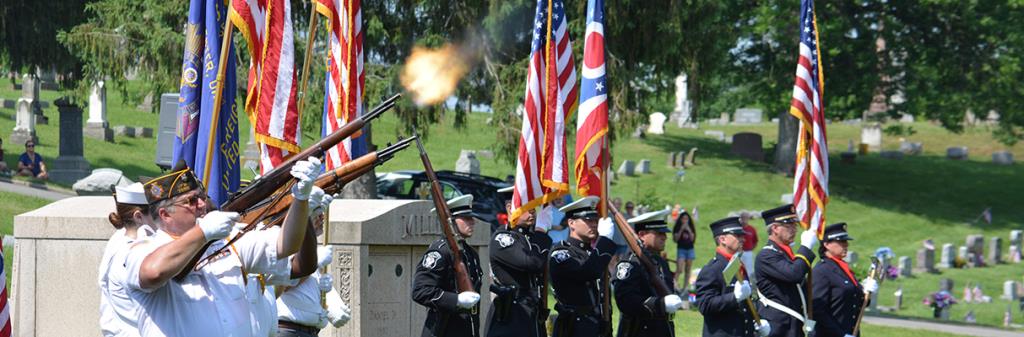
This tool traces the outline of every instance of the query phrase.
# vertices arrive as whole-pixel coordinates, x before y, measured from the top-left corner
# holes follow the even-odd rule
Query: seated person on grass
[[[25,142],[26,152],[20,155],[18,166],[18,175],[33,177],[44,180],[48,179],[48,175],[45,164],[41,155],[35,153],[35,143],[31,140]]]

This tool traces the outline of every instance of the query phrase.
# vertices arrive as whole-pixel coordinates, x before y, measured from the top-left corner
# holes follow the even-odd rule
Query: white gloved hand
[[[861,282],[862,287],[865,293],[872,293],[877,292],[879,286],[876,280],[875,280],[871,278],[867,278]]]
[[[337,328],[342,326],[349,322],[351,318],[351,310],[346,304],[342,303],[340,307],[328,307],[327,314],[328,318],[333,326]]]
[[[476,305],[480,299],[480,295],[475,292],[466,291],[468,292],[463,292],[458,294],[457,306],[464,309],[469,309]]]
[[[322,200],[324,195],[324,191],[319,187],[314,185],[309,195],[308,204],[309,217],[314,218],[323,212],[322,205]]]
[[[755,329],[760,337],[767,337],[771,332],[771,328],[769,322],[766,320],[762,319],[761,318],[760,323],[755,323]]]
[[[317,328],[322,330],[322,329],[326,328],[327,325],[329,321],[328,312],[320,311],[317,323]]]
[[[809,333],[813,332],[816,325],[816,321],[814,320],[809,319],[805,320],[803,328],[804,332],[809,334]]]
[[[736,300],[738,302],[745,300],[750,297],[751,293],[751,288],[749,283],[746,279],[740,284],[735,284],[733,293]]]
[[[817,234],[813,231],[808,230],[801,233],[801,238],[800,245],[801,245],[811,250],[815,249],[818,243],[818,238]]]
[[[680,309],[683,305],[682,299],[678,295],[672,294],[664,297],[665,309],[667,313],[674,313]]]
[[[297,181],[293,186],[291,191],[295,199],[302,201],[308,200],[316,179],[320,171],[321,163],[319,159],[315,157],[310,157],[305,160],[301,160],[295,163],[292,167],[290,173]]]
[[[206,214],[204,217],[197,219],[197,224],[203,232],[204,236],[207,241],[212,241],[226,238],[230,233],[239,217],[239,213],[233,212],[212,211]]]
[[[328,292],[332,289],[333,285],[333,277],[329,274],[321,274],[318,281],[319,290],[324,293]]]
[[[331,264],[333,260],[333,246],[318,246],[317,249],[318,264],[319,268],[324,268]]]
[[[844,337],[856,337],[856,336],[849,334],[845,334]]]

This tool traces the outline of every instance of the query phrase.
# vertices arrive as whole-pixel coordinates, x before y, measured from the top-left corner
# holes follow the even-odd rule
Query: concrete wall
[[[15,336],[99,336],[98,317],[99,293],[97,282],[98,265],[106,242],[114,230],[106,218],[114,207],[112,198],[103,196],[65,198],[14,218],[14,233],[16,240],[12,273],[12,318]],[[425,247],[441,236],[436,217],[430,213],[432,203],[425,201],[401,200],[336,200],[330,207],[329,243],[335,246],[335,259],[329,271],[334,276],[335,284],[353,310],[353,320],[341,329],[325,329],[320,336],[410,336],[419,334],[425,315],[425,309],[411,301],[411,284],[416,265]],[[481,318],[486,317],[486,310],[489,306],[487,241],[490,235],[488,223],[478,222],[475,235],[469,242],[478,248],[485,277]]]

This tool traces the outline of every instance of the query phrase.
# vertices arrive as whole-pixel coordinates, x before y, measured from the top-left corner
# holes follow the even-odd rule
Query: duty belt
[[[592,306],[587,306],[567,305],[559,303],[556,303],[555,308],[560,314],[574,315],[579,316],[590,316],[597,315],[596,307]]]
[[[309,326],[289,321],[283,320],[278,320],[278,327],[285,328],[309,333],[313,335],[318,335],[320,329],[312,326]]]

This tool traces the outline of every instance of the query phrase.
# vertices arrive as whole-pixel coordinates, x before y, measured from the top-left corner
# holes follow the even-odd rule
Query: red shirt
[[[758,238],[757,231],[755,228],[748,224],[743,226],[744,231],[746,232],[745,239],[743,246],[743,251],[753,251],[756,246],[757,246],[758,242]]]

